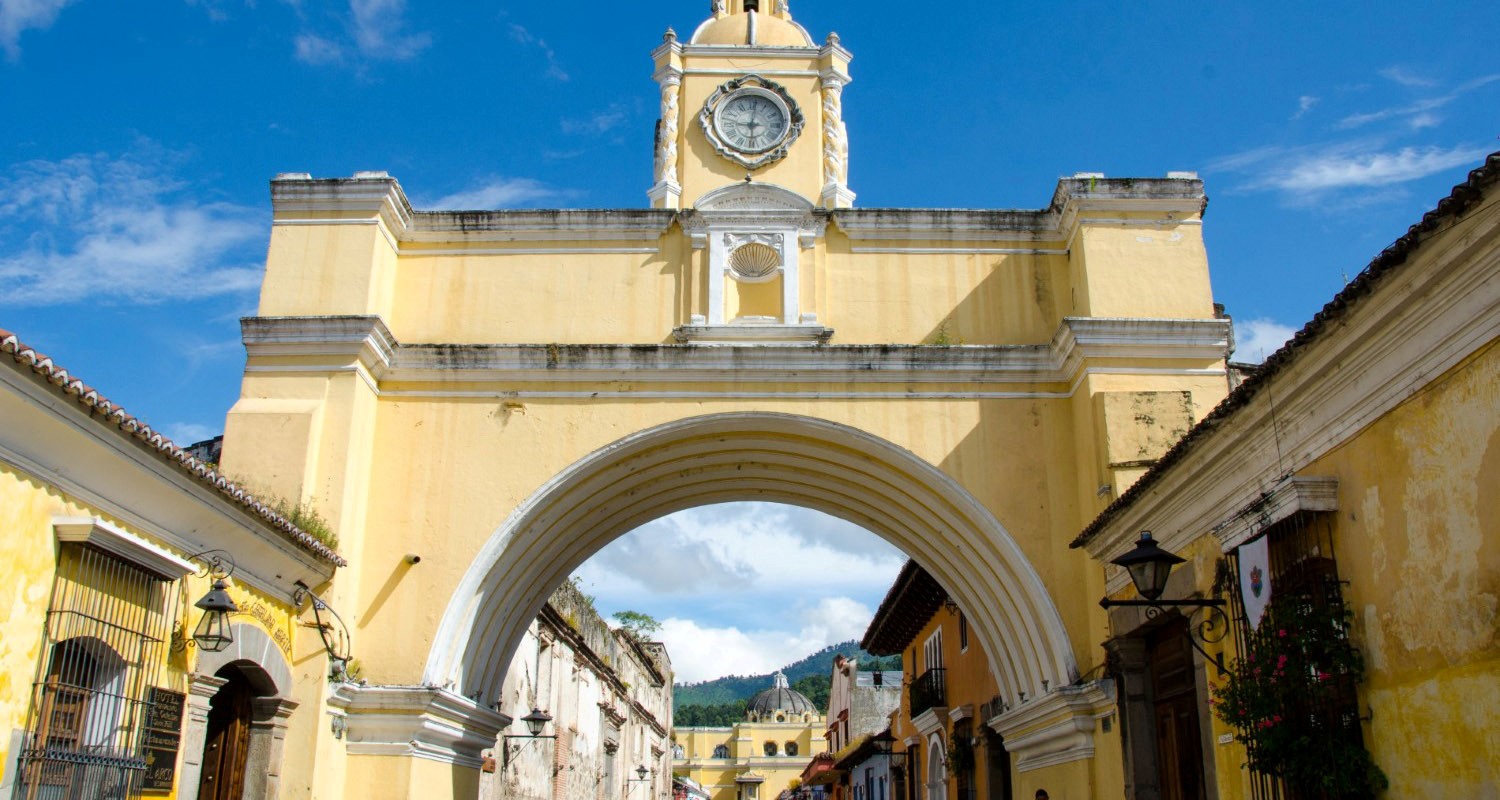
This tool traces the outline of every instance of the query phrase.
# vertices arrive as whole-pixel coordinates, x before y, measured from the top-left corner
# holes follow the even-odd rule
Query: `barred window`
[[[63,542],[45,625],[45,642],[38,663],[25,744],[20,755],[15,798],[46,800],[69,798],[133,799],[141,795],[146,765],[142,734],[148,687],[160,684],[176,602],[173,580],[88,545]]]
[[[1343,612],[1342,585],[1334,556],[1333,541],[1334,515],[1320,512],[1299,511],[1266,527],[1267,577],[1274,602],[1330,611],[1337,616]],[[1356,684],[1347,680],[1331,680],[1319,686],[1319,691],[1301,696],[1296,708],[1282,708],[1282,715],[1288,719],[1302,720],[1326,737],[1337,737],[1362,744]],[[1310,800],[1322,796],[1307,790],[1296,791],[1274,776],[1253,750],[1248,752],[1252,800]],[[1244,544],[1230,558],[1234,586],[1229,592],[1238,658],[1244,660],[1252,629],[1239,588],[1241,570],[1250,568],[1240,563]],[[1338,635],[1347,642],[1347,630],[1339,628]]]

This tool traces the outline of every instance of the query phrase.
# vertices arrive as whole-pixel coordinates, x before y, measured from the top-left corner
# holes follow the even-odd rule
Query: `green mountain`
[[[697,683],[674,685],[674,719],[678,726],[714,726],[729,725],[744,718],[745,703],[757,693],[772,686],[772,673],[756,675],[734,675]],[[793,688],[803,693],[820,708],[826,708],[833,660],[836,653],[859,660],[863,670],[883,669],[901,670],[900,657],[876,658],[860,649],[857,642],[852,640],[824,648],[782,668]]]

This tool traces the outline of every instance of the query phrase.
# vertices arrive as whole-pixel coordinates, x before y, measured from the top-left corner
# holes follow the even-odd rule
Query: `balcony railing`
[[[934,707],[946,706],[945,677],[945,668],[934,668],[928,670],[913,681],[910,687],[910,715],[915,717]]]

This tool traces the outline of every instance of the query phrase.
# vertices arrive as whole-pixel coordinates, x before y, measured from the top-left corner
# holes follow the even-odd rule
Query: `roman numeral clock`
[[[755,75],[748,75],[720,85],[708,98],[699,116],[700,124],[708,140],[721,156],[752,170],[771,164],[785,157],[790,147],[800,135],[805,123],[804,115],[795,101],[781,85]]]

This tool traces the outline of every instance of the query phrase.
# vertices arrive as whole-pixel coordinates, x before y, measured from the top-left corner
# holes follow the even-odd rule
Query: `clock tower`
[[[840,45],[836,34],[830,34],[821,46],[792,18],[788,0],[711,0],[710,15],[684,43],[670,28],[653,54],[661,95],[661,118],[657,126],[654,183],[648,194],[654,208],[690,208],[712,191],[744,182],[772,184],[826,209],[851,207],[854,198],[847,181],[848,147],[841,105],[851,54]]]

